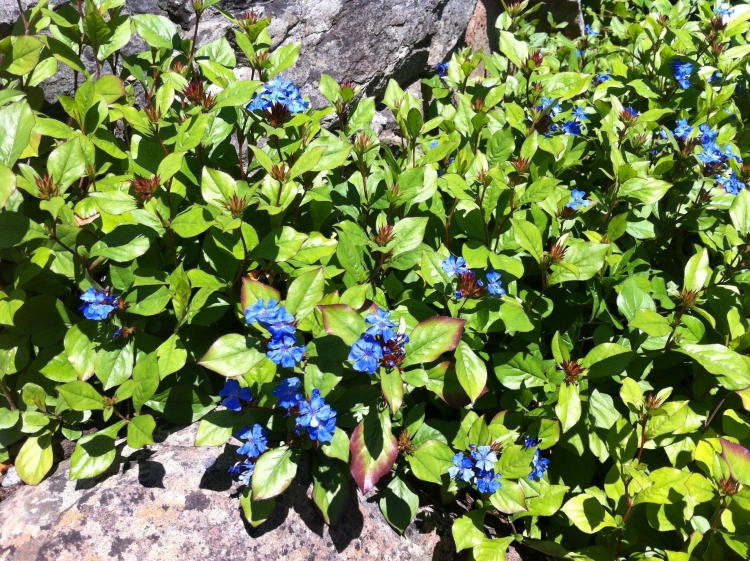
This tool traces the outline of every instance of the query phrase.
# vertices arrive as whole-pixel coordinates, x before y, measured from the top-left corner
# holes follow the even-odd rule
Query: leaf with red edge
[[[243,313],[261,298],[263,298],[266,304],[271,299],[276,300],[277,304],[281,299],[279,291],[269,286],[252,279],[248,275],[242,279],[241,301]]]
[[[340,337],[346,345],[353,345],[362,335],[366,331],[367,324],[360,314],[350,306],[344,304],[318,305],[323,317],[324,328],[328,334]]]
[[[406,367],[415,364],[431,362],[438,359],[441,354],[455,350],[459,343],[464,330],[465,320],[461,319],[440,316],[428,319],[418,324],[409,335],[410,341],[405,347],[406,357],[402,367]]]
[[[728,466],[733,477],[738,481],[744,485],[750,485],[750,451],[739,444],[730,441],[723,438],[721,439],[722,449],[722,455]]]
[[[366,416],[353,432],[350,442],[351,470],[353,476],[361,490],[365,494],[376,485],[379,479],[390,471],[398,455],[398,448],[396,440],[392,433],[390,416],[387,409],[379,415],[373,411]]]

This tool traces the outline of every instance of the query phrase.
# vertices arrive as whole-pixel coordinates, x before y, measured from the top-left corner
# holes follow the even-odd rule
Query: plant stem
[[[82,262],[83,266],[88,268],[88,264],[85,258],[83,257],[76,251],[61,241],[57,235],[56,228],[57,224],[56,221],[52,223],[53,225],[52,239]]]
[[[10,406],[11,411],[16,411],[17,407],[10,394],[9,391],[2,381],[1,379],[0,382],[0,388],[2,391]]]
[[[21,0],[17,0],[17,2],[19,10],[24,26],[25,31],[25,35],[29,35],[29,24],[26,18],[25,13],[25,12],[22,5]]]

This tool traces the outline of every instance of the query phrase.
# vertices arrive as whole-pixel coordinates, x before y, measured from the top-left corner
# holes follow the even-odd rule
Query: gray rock
[[[464,558],[456,554],[450,532],[451,518],[424,507],[402,537],[396,533],[382,517],[375,499],[359,496],[359,501],[352,501],[340,524],[333,527],[325,526],[310,497],[311,483],[309,471],[303,463],[293,484],[278,500],[273,516],[255,530],[244,522],[240,512],[238,483],[227,473],[227,467],[237,459],[234,445],[223,448],[196,448],[192,446],[197,428],[196,424],[169,436],[165,441],[146,450],[134,451],[122,445],[122,462],[94,481],[68,481],[69,460],[59,464],[53,474],[36,487],[24,486],[0,504],[0,561],[105,559],[128,561],[192,559],[316,561],[356,559],[388,559],[392,561],[445,561]]]
[[[9,468],[5,476],[0,484],[0,486],[5,487],[5,488],[17,485],[21,483],[21,479],[16,470],[15,465],[14,467]]]

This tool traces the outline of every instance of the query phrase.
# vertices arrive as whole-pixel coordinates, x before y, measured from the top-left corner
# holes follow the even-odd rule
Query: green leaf
[[[653,178],[644,178],[636,177],[628,180],[621,185],[619,193],[621,197],[631,198],[646,204],[653,204],[659,201],[667,192],[670,188],[671,184],[665,181]]]
[[[459,382],[473,403],[481,395],[485,388],[487,380],[487,370],[484,361],[472,351],[470,347],[462,341],[458,345],[455,352],[456,362],[455,367]]]
[[[606,527],[616,527],[615,521],[611,514],[607,512],[598,500],[591,495],[583,493],[572,498],[566,502],[562,509],[576,527],[580,530],[589,534],[593,534]]]
[[[486,539],[480,544],[474,547],[473,554],[475,561],[506,561],[506,554],[510,545],[515,539],[512,535],[508,537],[490,539]]]
[[[495,167],[507,161],[513,153],[515,149],[515,144],[513,134],[511,128],[505,128],[495,132],[490,138],[487,147],[487,159],[490,166]]]
[[[540,264],[543,251],[542,238],[538,228],[533,224],[527,221],[511,219],[513,226],[513,234],[515,241],[535,259]]]
[[[446,444],[438,440],[428,440],[418,447],[412,455],[408,455],[407,459],[415,477],[424,481],[441,484],[441,476],[446,473],[451,464],[454,453]]]
[[[34,114],[27,102],[23,101],[0,107],[0,129],[3,133],[0,137],[0,164],[12,168],[30,142],[31,132],[35,124]]]
[[[602,343],[591,350],[581,362],[582,366],[589,369],[589,377],[594,378],[607,378],[621,374],[632,360],[636,356],[634,352],[625,346],[614,343]]]
[[[478,546],[485,540],[484,528],[484,519],[485,515],[484,511],[478,510],[473,510],[455,520],[451,530],[455,543],[457,551]]]
[[[258,460],[252,478],[253,500],[257,501],[272,498],[282,493],[290,484],[296,473],[297,467],[298,453],[286,445],[267,451]]]
[[[257,340],[238,334],[229,334],[221,337],[214,342],[204,356],[197,362],[202,366],[227,377],[236,377],[241,376],[257,365],[266,357],[256,349]]]
[[[407,482],[399,477],[395,477],[388,485],[381,497],[379,502],[380,508],[386,519],[394,528],[403,534],[411,521],[416,515],[419,504],[418,496]]]
[[[652,484],[636,494],[633,499],[633,505],[644,503],[669,504],[673,504],[674,492],[683,496],[687,494],[687,490],[685,483],[690,475],[689,472],[670,467],[663,467],[651,472],[648,478]]]
[[[362,336],[366,329],[367,325],[365,321],[359,313],[348,305],[342,304],[334,304],[330,305],[322,305],[318,307],[322,314],[325,331],[330,335],[334,335],[339,337],[343,340],[345,344],[351,346]]]
[[[654,311],[648,309],[636,310],[634,317],[629,323],[630,327],[639,329],[651,337],[661,337],[669,334],[672,329],[667,319]]]
[[[568,268],[561,266],[553,266],[551,275],[548,284],[552,285],[561,283],[566,281],[577,280],[581,281],[590,279],[599,274],[604,264],[605,259],[609,249],[609,244],[602,244],[586,242],[581,242],[568,246],[565,252],[563,262],[568,265],[573,265],[577,270],[577,274],[572,271]]]
[[[75,381],[64,385],[58,386],[57,390],[64,399],[70,408],[76,411],[99,410],[104,409],[104,399],[89,383],[82,381]]]
[[[24,76],[33,70],[39,62],[41,51],[44,45],[40,40],[33,36],[29,35],[23,35],[15,38],[12,43],[12,47],[6,57],[2,62],[3,69],[9,73],[18,76]]]
[[[563,101],[579,95],[588,88],[591,81],[591,75],[573,72],[561,72],[553,74],[545,83],[545,87],[548,97]]]
[[[211,118],[209,114],[200,114],[184,122],[179,126],[175,146],[175,150],[179,152],[185,152],[197,147],[204,139],[205,134]]]
[[[536,447],[529,448],[517,445],[512,445],[505,448],[496,466],[496,471],[502,474],[503,478],[514,479],[525,478],[531,473],[532,467],[532,461],[536,452]]]
[[[255,528],[259,526],[271,516],[275,508],[275,499],[257,500],[252,499],[252,486],[245,486],[240,497],[240,502],[245,518],[249,524]]]
[[[351,480],[345,465],[330,460],[316,453],[313,474],[313,488],[312,497],[316,505],[320,509],[326,524],[337,524],[345,513],[352,496],[352,489]]]
[[[289,172],[289,179],[293,179],[313,169],[318,163],[327,148],[326,146],[318,146],[308,150],[294,163]]]
[[[244,107],[251,101],[254,94],[261,85],[261,82],[244,80],[229,83],[216,97],[216,103],[213,109],[219,109],[225,107]]]
[[[85,174],[86,168],[86,159],[81,142],[78,138],[74,138],[65,142],[56,148],[49,156],[47,165],[49,172],[53,179],[59,186],[61,190],[65,190],[72,184],[79,181]]]
[[[501,512],[508,514],[515,514],[521,512],[525,512],[527,509],[525,502],[525,494],[521,486],[515,482],[507,480],[503,480],[502,485],[490,498],[492,505]]]
[[[708,251],[703,247],[699,252],[692,256],[688,261],[685,268],[684,281],[684,289],[692,291],[701,291],[710,275]]]
[[[381,372],[381,386],[384,397],[389,405],[391,412],[395,415],[400,408],[403,401],[404,391],[403,383],[401,375],[397,368],[389,372]]]
[[[139,415],[132,418],[128,424],[127,435],[127,440],[129,448],[138,449],[146,445],[154,444],[153,435],[153,431],[156,425],[155,421],[151,415],[148,414],[144,415]]]
[[[441,316],[431,318],[421,322],[409,333],[410,341],[405,345],[406,357],[402,365],[403,368],[416,364],[431,362],[438,359],[443,353],[455,350],[461,339],[466,320]]]
[[[500,41],[499,45],[500,51],[518,67],[522,67],[524,63],[528,58],[529,55],[527,43],[517,40],[513,34],[505,31],[500,31]]]
[[[192,205],[186,210],[179,214],[171,223],[171,227],[178,236],[185,238],[189,238],[197,236],[209,229],[214,223],[213,217],[207,208],[197,205]]]
[[[416,249],[422,242],[427,224],[428,218],[406,218],[399,221],[393,228],[393,239],[386,247],[393,252],[393,257]]]
[[[50,434],[44,434],[38,437],[29,437],[21,448],[15,461],[15,467],[20,478],[28,485],[38,485],[51,468],[53,463],[53,454]]]
[[[740,354],[720,344],[712,344],[702,345],[685,343],[675,350],[691,357],[709,372],[718,376],[719,383],[728,390],[740,390],[750,387],[750,365]]]
[[[378,415],[372,408],[369,412],[353,431],[350,441],[351,462],[350,467],[353,476],[363,493],[367,493],[375,486],[382,476],[390,472],[398,454],[397,442],[392,433],[390,416],[387,410]]]
[[[561,385],[557,404],[555,406],[555,412],[561,423],[563,434],[571,429],[578,421],[581,415],[581,404],[578,386],[575,384],[568,385],[564,381]]]
[[[134,29],[146,42],[150,46],[156,48],[173,49],[173,39],[177,34],[177,28],[170,20],[163,16],[148,14],[140,14],[132,16],[132,20]]]
[[[108,469],[116,457],[115,440],[118,432],[125,425],[125,421],[120,421],[96,433],[84,436],[79,440],[71,457],[70,479],[75,480],[85,478],[91,478],[101,474]]]
[[[746,236],[750,233],[750,191],[744,188],[733,200],[729,212],[732,223],[740,234]]]
[[[36,223],[31,221],[23,214],[4,209],[0,214],[0,248],[7,248],[16,246],[32,239],[46,237],[41,227]]]
[[[287,311],[294,316],[298,324],[311,313],[313,312],[323,297],[325,282],[325,273],[323,268],[319,268],[302,274],[293,281],[289,287],[285,304]]]

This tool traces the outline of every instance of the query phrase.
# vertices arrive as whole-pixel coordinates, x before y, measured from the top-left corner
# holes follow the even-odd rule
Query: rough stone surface
[[[309,495],[311,488],[309,472],[302,466],[293,484],[278,500],[274,515],[256,530],[244,523],[240,513],[238,485],[226,470],[236,458],[235,447],[193,448],[197,424],[168,436],[165,441],[146,450],[134,451],[124,446],[122,453],[123,461],[94,481],[68,481],[69,460],[59,464],[54,473],[37,487],[23,486],[0,505],[0,561],[73,561],[102,559],[124,561],[191,559],[317,561],[338,560],[441,561],[458,560],[450,534],[451,518],[423,508],[403,537],[394,532],[381,515],[376,501],[359,496],[336,527],[325,526]]]
[[[9,487],[17,485],[21,483],[21,479],[17,472],[15,467],[11,467],[6,473],[0,484],[3,487]]]

